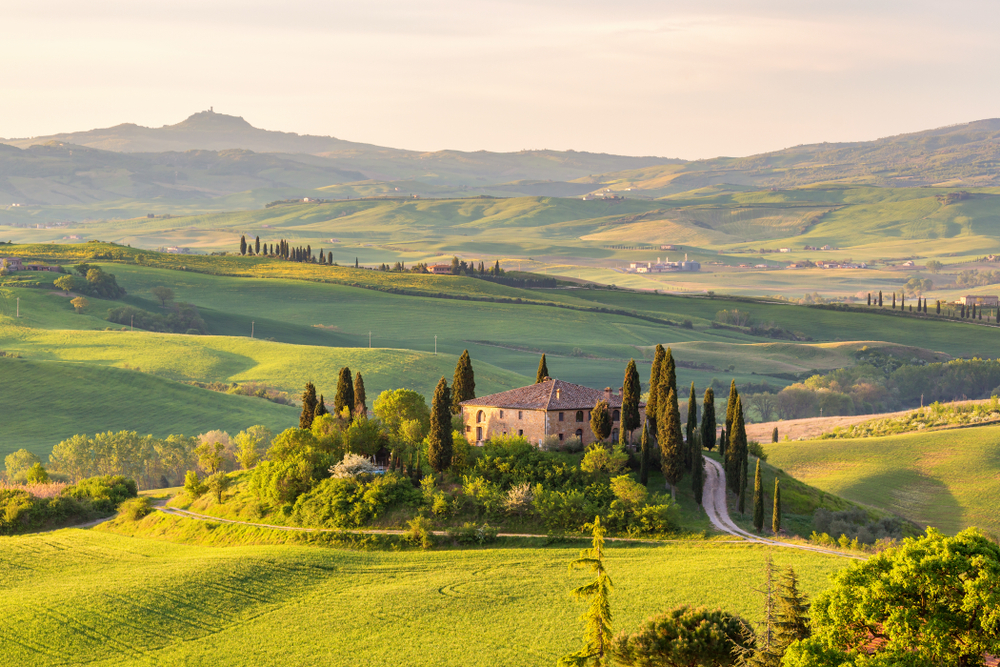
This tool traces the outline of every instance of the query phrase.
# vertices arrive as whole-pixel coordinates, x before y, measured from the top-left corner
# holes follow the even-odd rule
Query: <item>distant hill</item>
[[[359,179],[388,180],[414,179],[431,184],[451,184],[480,185],[518,181],[566,181],[596,174],[683,161],[656,157],[632,157],[583,152],[538,150],[507,153],[450,151],[422,152],[382,147],[327,137],[257,129],[241,117],[205,111],[194,114],[182,122],[158,128],[148,128],[129,123],[109,128],[24,139],[0,139],[0,143],[25,149],[54,142],[122,153],[156,153],[165,152],[245,150],[260,153],[275,153],[317,156],[325,159],[330,167],[365,174]]]

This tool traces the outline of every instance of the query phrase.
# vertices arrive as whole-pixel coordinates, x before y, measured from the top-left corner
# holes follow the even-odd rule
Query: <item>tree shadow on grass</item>
[[[839,495],[851,500],[886,510],[917,523],[923,527],[932,526],[952,535],[964,527],[965,509],[943,482],[910,469],[901,469],[860,478],[854,483],[839,490]]]

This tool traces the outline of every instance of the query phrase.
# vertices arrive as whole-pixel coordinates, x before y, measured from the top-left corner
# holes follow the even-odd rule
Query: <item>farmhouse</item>
[[[0,267],[8,270],[9,271],[17,271],[24,270],[22,259],[18,257],[5,257],[0,259]]]
[[[962,304],[967,306],[972,305],[983,307],[998,307],[1000,304],[1000,297],[993,295],[968,295],[960,298],[959,302]]]
[[[452,273],[451,264],[436,264],[428,267],[428,269],[432,274],[443,275],[449,275]]]
[[[461,406],[466,425],[466,437],[471,444],[481,444],[492,437],[503,435],[524,436],[529,442],[541,444],[547,436],[555,436],[562,441],[578,436],[585,446],[596,441],[589,424],[592,409],[599,400],[605,400],[609,406],[609,414],[612,420],[612,441],[618,441],[622,401],[621,390],[614,394],[609,387],[602,391],[546,377],[543,382],[462,402]],[[640,419],[644,421],[644,410],[640,409]]]

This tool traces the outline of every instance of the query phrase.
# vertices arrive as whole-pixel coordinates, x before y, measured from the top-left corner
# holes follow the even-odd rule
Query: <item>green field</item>
[[[853,501],[887,510],[923,525],[934,526],[948,533],[956,533],[965,527],[976,526],[995,535],[1000,535],[1000,515],[997,511],[997,498],[1000,494],[1000,427],[991,426],[871,438],[784,442],[766,445],[770,463],[808,484]]]
[[[0,556],[0,612],[6,620],[0,632],[0,662],[11,665],[303,665],[407,664],[412,665],[551,665],[557,657],[577,647],[581,630],[577,618],[584,608],[567,593],[586,576],[567,573],[567,563],[578,554],[578,546],[447,551],[364,552],[301,546],[251,546],[220,548],[180,544],[100,532],[69,529],[46,534],[5,539]],[[760,599],[752,589],[760,578],[763,559],[770,554],[778,565],[793,565],[811,595],[826,587],[827,576],[845,565],[842,558],[795,551],[736,545],[694,543],[640,548],[609,547],[607,565],[616,587],[612,599],[615,629],[634,629],[642,618],[680,603],[719,606],[755,619],[760,616]]]

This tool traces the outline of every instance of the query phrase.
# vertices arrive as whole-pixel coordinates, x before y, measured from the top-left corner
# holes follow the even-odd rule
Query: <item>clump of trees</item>
[[[76,292],[94,297],[112,300],[120,299],[126,295],[126,291],[117,284],[115,275],[104,272],[100,267],[90,264],[82,263],[73,267],[77,275],[70,274],[59,277],[54,282],[55,286],[67,292]]]
[[[109,309],[107,316],[107,321],[127,326],[131,326],[148,331],[161,332],[195,334],[207,334],[206,322],[202,319],[196,306],[186,303],[173,303],[170,313],[165,316],[132,306],[125,306]]]
[[[81,480],[73,485],[63,488],[59,494],[49,497],[39,497],[24,489],[0,488],[0,535],[12,535],[69,525],[112,514],[123,501],[137,496],[136,482],[121,476],[100,476]]]

